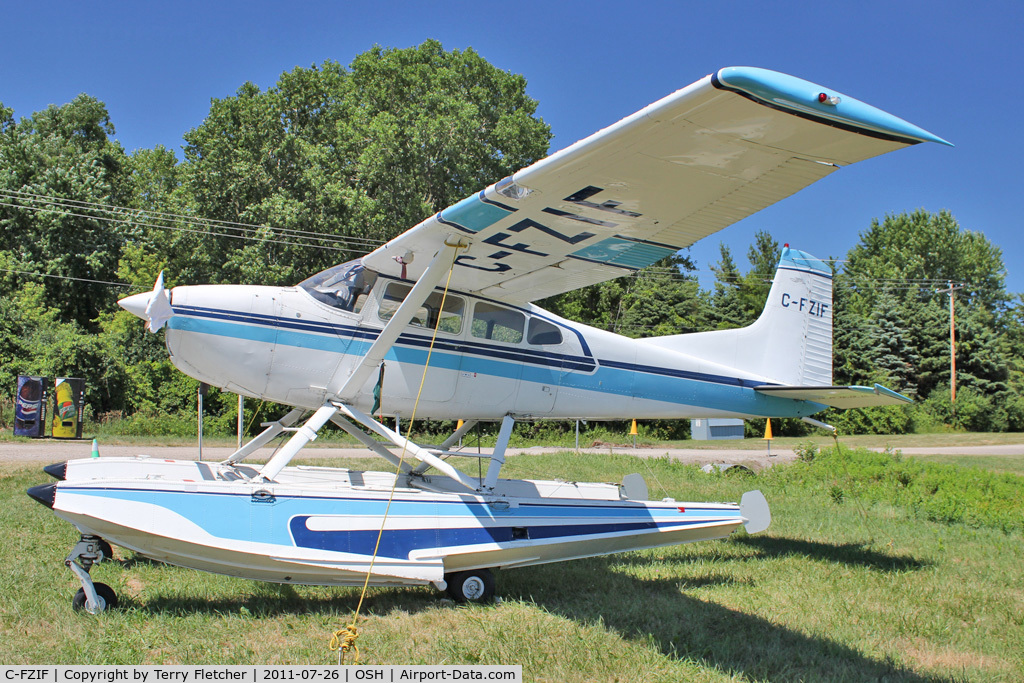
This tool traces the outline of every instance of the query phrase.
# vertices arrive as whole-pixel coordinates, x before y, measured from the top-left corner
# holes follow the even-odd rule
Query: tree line
[[[114,139],[115,128],[103,103],[87,95],[16,120],[13,111],[0,105],[0,397],[9,413],[18,373],[87,377],[87,403],[96,417],[119,415],[139,421],[192,414],[197,385],[170,365],[160,335],[146,334],[139,320],[115,305],[126,294],[149,289],[161,270],[169,285],[207,283],[292,284],[330,265],[360,256],[429,216],[546,155],[551,134],[521,76],[494,68],[472,49],[446,51],[436,40],[406,49],[372,48],[345,66],[332,62],[287,71],[267,90],[245,82],[232,97],[213,99],[206,119],[184,135],[182,158],[162,146],[128,152]],[[874,220],[835,270],[835,382],[861,384],[877,381],[918,399],[915,407],[854,411],[826,416],[846,431],[902,431],[954,427],[981,430],[1024,430],[1022,303],[1005,289],[1005,269],[999,249],[978,232],[962,229],[951,214],[919,211]],[[753,322],[762,310],[781,249],[769,232],[760,232],[746,254],[749,266],[743,273],[729,249],[722,245],[711,290],[701,288],[692,261],[683,253],[630,276],[538,302],[559,315],[634,337],[738,327]],[[957,285],[957,401],[950,402],[948,295],[937,292],[946,281]],[[214,392],[206,404],[227,430],[234,418],[234,399]],[[680,436],[687,426],[663,424],[664,434]],[[782,429],[797,433],[805,427],[795,421]]]

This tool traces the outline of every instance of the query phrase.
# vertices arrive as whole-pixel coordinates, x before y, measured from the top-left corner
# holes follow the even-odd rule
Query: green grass
[[[768,475],[794,481],[811,490],[827,489],[829,496],[836,502],[840,502],[848,495],[871,502],[896,505],[928,520],[990,527],[1009,532],[1024,532],[1024,479],[1014,474],[993,472],[974,467],[969,468],[912,458],[904,459],[898,452],[893,453],[830,448],[819,451],[806,448],[801,454],[801,461]]]
[[[766,534],[584,560],[497,572],[500,605],[459,607],[439,600],[432,589],[372,589],[364,609],[359,645],[364,663],[477,663],[522,664],[525,681],[713,681],[944,680],[1003,681],[1024,679],[1024,591],[1019,580],[1024,538],[1019,530],[1007,532],[990,525],[930,521],[898,498],[870,495],[867,482],[798,467],[778,467],[756,476],[706,473],[665,460],[569,454],[510,457],[505,475],[616,482],[632,470],[645,474],[652,497],[673,496],[680,500],[736,500],[745,489],[762,488],[772,504],[774,523]],[[47,480],[35,467],[0,475],[3,568],[0,572],[6,599],[0,603],[0,661],[7,663],[333,663],[335,655],[326,648],[330,633],[348,619],[358,597],[358,590],[267,585],[158,564],[118,552],[118,561],[95,567],[93,576],[117,589],[124,607],[96,617],[70,611],[70,598],[78,585],[61,562],[77,538],[72,528],[23,494],[26,487]],[[831,489],[836,484],[849,490],[838,502]],[[845,469],[864,475],[858,460]]]
[[[1024,456],[1018,455],[960,455],[938,454],[936,455],[916,455],[912,457],[929,462],[966,467],[980,468],[994,472],[1024,475]]]
[[[1024,443],[1024,434],[1012,432],[946,432],[938,433],[883,435],[840,435],[840,440],[843,445],[851,448],[896,449],[918,447],[944,447],[1016,444]],[[684,441],[662,442],[663,446],[686,448],[730,449],[738,448],[743,449],[764,450],[766,446],[764,439],[747,438],[742,440],[700,441],[688,440]],[[832,446],[834,438],[820,430],[817,434],[798,437],[775,437],[772,441],[772,448],[792,448],[810,442],[822,447]],[[625,436],[621,442],[625,443]]]

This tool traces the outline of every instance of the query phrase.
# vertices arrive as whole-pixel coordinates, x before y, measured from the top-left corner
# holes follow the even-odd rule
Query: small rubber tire
[[[106,584],[99,582],[94,582],[93,586],[101,602],[100,608],[97,612],[101,612],[107,609],[112,609],[118,607],[118,599],[115,592]],[[72,606],[75,611],[81,611],[86,610],[87,597],[83,588],[79,588],[72,600]]]
[[[492,572],[488,569],[477,569],[455,573],[444,577],[447,584],[446,592],[456,603],[486,603],[494,600],[495,590],[495,580]]]
[[[108,561],[113,559],[113,551],[112,547],[110,543],[100,538],[99,545],[99,549],[103,556],[103,561]]]

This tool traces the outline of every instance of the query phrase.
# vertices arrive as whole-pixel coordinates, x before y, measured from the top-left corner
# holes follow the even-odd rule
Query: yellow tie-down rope
[[[329,644],[329,650],[338,652],[338,665],[344,664],[346,655],[350,652],[355,653],[353,663],[359,663],[359,650],[356,644],[359,634],[356,626],[378,552],[381,540],[406,454],[406,444],[403,445],[400,459],[376,541],[375,547],[358,602],[353,614],[350,624],[333,632]],[[453,259],[442,295],[438,316],[429,346],[422,376],[407,430],[406,443],[411,439],[411,434],[421,394],[425,384],[425,380],[436,338],[442,319],[446,298],[459,249],[463,245],[454,245]]]

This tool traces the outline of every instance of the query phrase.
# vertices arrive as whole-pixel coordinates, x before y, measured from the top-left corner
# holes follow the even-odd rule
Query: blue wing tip
[[[917,126],[875,107],[833,90],[796,77],[761,67],[725,67],[714,74],[713,79],[717,86],[738,92],[772,106],[780,106],[799,114],[815,116],[859,129],[896,137],[911,142],[933,142],[952,147],[953,144]],[[824,101],[818,99],[820,95],[824,95]]]

